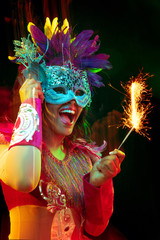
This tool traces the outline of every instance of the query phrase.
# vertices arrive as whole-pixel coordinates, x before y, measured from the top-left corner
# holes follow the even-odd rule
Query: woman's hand
[[[115,149],[114,151],[109,153],[109,156],[107,156],[95,163],[90,173],[90,183],[95,186],[98,187],[102,185],[106,182],[111,178],[115,177],[120,171],[120,166],[125,156],[125,154],[119,150]]]
[[[42,85],[38,82],[33,78],[32,78],[31,74],[28,74],[29,78],[27,78],[21,87],[19,91],[21,102],[23,102],[28,99],[31,98],[40,98],[43,103],[44,97],[44,96],[41,86]]]

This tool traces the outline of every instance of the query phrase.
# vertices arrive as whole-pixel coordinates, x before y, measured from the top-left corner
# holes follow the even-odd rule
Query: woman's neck
[[[65,136],[56,134],[55,133],[51,131],[47,131],[45,135],[44,136],[44,140],[47,147],[49,149],[53,156],[60,160],[63,160],[65,157],[66,153],[66,149],[64,147],[64,140]]]

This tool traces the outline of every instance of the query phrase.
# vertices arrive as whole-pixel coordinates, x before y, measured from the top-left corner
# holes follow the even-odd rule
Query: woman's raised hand
[[[44,97],[44,96],[41,86],[41,84],[34,79],[31,75],[32,74],[29,74],[27,79],[25,81],[21,87],[19,91],[21,102],[23,102],[27,99],[32,98],[40,98],[43,103]]]
[[[96,162],[93,167],[90,173],[90,183],[95,186],[98,187],[102,185],[106,182],[111,178],[115,177],[120,171],[120,166],[125,156],[125,154],[119,150],[116,149],[112,152],[110,152],[109,156],[107,156]]]

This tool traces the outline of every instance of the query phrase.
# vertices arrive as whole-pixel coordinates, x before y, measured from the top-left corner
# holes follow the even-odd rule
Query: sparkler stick
[[[126,105],[125,107],[123,106],[125,115],[123,119],[123,125],[129,128],[130,128],[130,130],[125,137],[118,148],[119,150],[123,144],[127,139],[134,129],[137,133],[149,137],[147,133],[148,127],[148,123],[147,116],[150,111],[151,104],[149,100],[150,94],[151,96],[149,89],[148,91],[147,86],[145,82],[149,76],[148,74],[143,75],[141,71],[138,76],[136,78],[132,77],[129,83],[124,87],[126,90],[129,96],[129,102],[126,101]]]
[[[119,150],[123,144],[127,139],[134,129],[134,127],[132,127],[123,140],[119,146],[118,149]]]

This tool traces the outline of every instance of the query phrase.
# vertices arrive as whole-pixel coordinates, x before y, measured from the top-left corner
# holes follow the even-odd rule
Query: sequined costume
[[[35,206],[33,209],[34,212],[36,206],[48,208],[48,209],[52,214],[52,221],[51,225],[50,238],[46,239],[58,240],[62,239],[65,240],[69,239],[76,240],[89,239],[83,233],[83,225],[86,225],[85,228],[91,235],[100,235],[105,229],[113,210],[113,189],[112,180],[109,180],[105,185],[97,188],[88,183],[89,173],[92,167],[92,164],[89,156],[91,152],[95,154],[99,152],[95,148],[86,144],[85,146],[84,142],[77,142],[75,145],[68,141],[69,147],[68,153],[64,161],[61,161],[52,156],[48,149],[43,144],[42,163],[42,170],[40,184],[32,193],[22,193],[15,190],[5,184],[1,181],[2,186],[6,202],[9,210],[16,208],[18,206],[29,206],[27,205]],[[24,240],[23,232],[19,237]],[[39,235],[39,239],[42,239]]]
[[[101,151],[93,144],[89,144],[84,141],[79,139],[72,141],[65,137],[65,141],[67,152],[65,159],[60,161],[53,156],[41,139],[41,112],[37,110],[41,107],[40,98],[35,101],[34,93],[30,100],[25,99],[21,106],[15,125],[9,152],[21,145],[22,150],[28,145],[37,147],[39,155],[38,159],[42,164],[40,180],[38,176],[39,185],[34,191],[27,193],[19,192],[6,185],[2,181],[3,192],[10,212],[11,222],[11,233],[9,237],[11,239],[48,240],[80,240],[87,239],[84,230],[90,235],[99,236],[105,229],[113,210],[113,190],[112,179],[110,179],[103,185],[99,187],[95,187],[89,183],[89,175],[92,168],[92,155],[96,160],[100,159],[99,152]],[[65,104],[74,100],[79,108],[84,108],[90,106],[94,86],[99,87],[104,86],[99,75],[96,73],[104,69],[110,69],[112,64],[108,61],[109,55],[103,54],[94,54],[99,48],[99,38],[97,34],[94,39],[90,39],[93,34],[93,30],[87,30],[83,31],[76,37],[71,35],[71,29],[66,19],[59,29],[58,18],[53,19],[52,24],[47,17],[44,29],[44,33],[32,23],[27,24],[29,33],[28,38],[14,41],[15,49],[15,56],[8,58],[21,65],[22,84],[31,75],[36,81],[40,82],[46,103],[51,104]],[[64,124],[64,114],[69,110],[75,118],[76,111],[73,109],[64,109],[61,119]],[[28,172],[29,178],[35,169],[32,164],[28,164],[31,168],[32,173]],[[32,123],[33,134],[30,130],[27,123]],[[70,125],[74,122],[67,116],[65,116]],[[23,137],[33,135],[32,139]],[[15,159],[10,158],[12,164]],[[36,159],[32,156],[33,163]],[[36,126],[34,125],[35,120],[36,115]],[[29,152],[26,152],[25,159]],[[29,103],[29,108],[25,110]],[[18,132],[18,142],[16,139]],[[36,145],[39,140],[40,144]],[[24,122],[20,122],[23,118]]]

